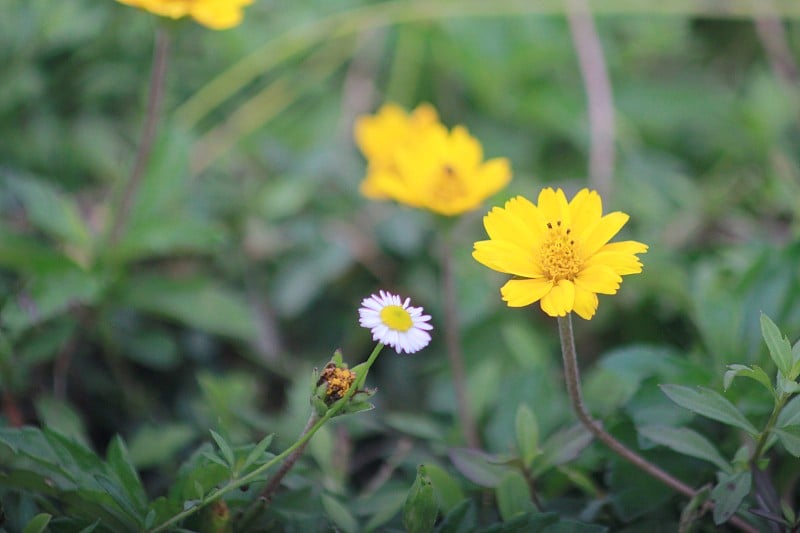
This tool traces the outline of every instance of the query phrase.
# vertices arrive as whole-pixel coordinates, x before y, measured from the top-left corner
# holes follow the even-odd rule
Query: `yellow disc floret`
[[[386,326],[396,331],[404,332],[409,330],[414,325],[412,318],[406,309],[400,306],[394,305],[390,305],[383,308],[380,312],[380,317]]]

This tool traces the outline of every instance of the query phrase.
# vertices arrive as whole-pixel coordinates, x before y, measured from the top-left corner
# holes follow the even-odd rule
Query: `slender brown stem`
[[[597,438],[618,455],[649,475],[657,479],[674,490],[690,498],[697,496],[697,491],[632,451],[603,429],[601,423],[593,419],[586,408],[582,396],[571,314],[564,317],[559,317],[558,322],[567,391],[573,408],[580,422]],[[758,533],[757,529],[738,517],[734,516],[728,522],[745,532]],[[707,507],[712,509],[713,503],[707,502]]]
[[[447,353],[453,377],[459,421],[467,444],[470,448],[480,449],[480,442],[476,425],[467,398],[466,374],[462,351],[458,321],[458,311],[457,296],[452,249],[450,245],[450,231],[444,238],[441,253],[442,269],[442,283],[445,329],[444,333]]]
[[[152,67],[145,120],[133,168],[124,188],[118,209],[114,218],[110,235],[110,244],[117,243],[122,236],[145,170],[149,161],[155,139],[163,97],[169,50],[169,34],[167,28],[159,26],[156,31]]]
[[[261,494],[261,498],[266,506],[269,504],[275,492],[278,488],[282,480],[285,476],[292,468],[304,451],[310,440],[307,440],[295,449],[284,461],[280,468],[270,480]],[[319,419],[315,411],[312,412],[305,426],[298,439],[304,437],[311,429]]]
[[[787,86],[795,86],[800,80],[800,73],[791,51],[783,23],[775,6],[771,0],[760,0],[759,5],[760,14],[756,16],[754,20],[756,32],[765,50],[772,69],[776,76]]]
[[[614,168],[615,152],[614,142],[615,136],[615,122],[612,90],[601,42],[590,10],[586,0],[569,0],[566,13],[571,35],[578,59],[587,99],[590,135],[589,181],[602,197],[607,197],[610,193]]]

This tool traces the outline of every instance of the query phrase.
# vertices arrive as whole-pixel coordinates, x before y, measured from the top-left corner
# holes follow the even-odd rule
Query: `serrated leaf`
[[[503,520],[508,521],[519,515],[524,514],[534,509],[531,499],[530,487],[525,479],[518,471],[512,470],[507,473],[498,485],[495,490],[499,511]]]
[[[757,435],[759,432],[733,404],[717,392],[703,387],[692,388],[678,385],[660,385],[662,391],[675,403],[696,413],[729,425],[738,427],[752,435]]]
[[[766,314],[762,313],[760,317],[761,329],[764,340],[767,345],[770,356],[780,372],[783,376],[792,381],[797,378],[797,375],[792,376],[793,358],[791,345],[786,337],[782,336],[778,328]]]
[[[40,533],[44,532],[47,526],[52,518],[52,515],[45,513],[40,513],[32,518],[26,525],[21,533]]]
[[[235,461],[235,456],[232,448],[230,445],[223,437],[213,430],[209,430],[212,437],[218,446],[223,458],[224,458],[230,468],[233,468]]]
[[[540,453],[539,446],[539,432],[538,423],[535,415],[531,409],[525,404],[520,404],[517,410],[515,420],[515,429],[518,449],[522,460],[526,467],[530,467],[533,460]]]
[[[719,525],[727,521],[739,508],[743,499],[750,492],[751,480],[751,476],[750,472],[742,472],[734,474],[723,474],[719,475],[719,483],[712,489],[711,496],[715,503],[713,514],[715,524]]]
[[[258,460],[262,458],[273,439],[273,434],[269,434],[258,443],[249,454],[240,468],[241,471],[246,472],[248,468]]]
[[[763,385],[771,394],[775,394],[770,378],[762,368],[756,365],[749,367],[745,365],[737,364],[728,365],[728,370],[724,373],[723,387],[726,391],[730,386],[734,378],[741,376],[752,379]]]
[[[674,451],[710,462],[726,473],[730,473],[732,470],[730,465],[722,456],[713,444],[700,434],[688,428],[677,428],[665,426],[652,425],[637,428],[640,434],[656,443],[666,446]]]

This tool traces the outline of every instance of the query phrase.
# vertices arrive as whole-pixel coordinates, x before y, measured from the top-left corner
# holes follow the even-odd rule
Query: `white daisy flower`
[[[415,353],[430,344],[431,336],[427,331],[434,329],[428,322],[431,315],[424,315],[422,307],[410,307],[410,297],[401,302],[401,297],[381,290],[379,295],[374,294],[362,301],[362,306],[359,310],[360,326],[370,329],[373,335],[373,340],[392,347],[399,353]]]

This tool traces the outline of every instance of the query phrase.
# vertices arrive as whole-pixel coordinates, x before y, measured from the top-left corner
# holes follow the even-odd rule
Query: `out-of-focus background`
[[[602,297],[596,318],[575,323],[590,406],[632,435],[632,423],[681,423],[689,417],[660,394],[657,384],[677,382],[721,388],[725,364],[766,362],[757,316],[763,310],[791,336],[800,330],[798,215],[800,208],[800,140],[797,60],[800,44],[797,9],[775,2],[785,19],[748,15],[740,4],[675,7],[670,13],[644,2],[611,2],[594,16],[612,88],[615,159],[612,179],[598,183],[589,178],[590,131],[586,92],[570,27],[559,5],[504,1],[478,2],[257,1],[246,9],[242,26],[218,33],[187,20],[173,24],[163,115],[155,148],[121,239],[107,234],[133,163],[144,116],[156,17],[109,0],[5,0],[0,21],[0,381],[4,426],[28,424],[52,427],[103,453],[113,435],[121,434],[152,498],[165,492],[182,462],[213,428],[240,444],[276,432],[275,450],[291,443],[306,421],[310,375],[340,346],[350,365],[364,360],[373,346],[369,333],[356,323],[360,300],[381,288],[409,296],[434,317],[432,346],[411,357],[384,352],[369,377],[378,409],[324,429],[297,470],[310,485],[345,499],[361,494],[405,495],[418,462],[437,462],[454,476],[446,451],[462,444],[443,339],[437,220],[428,213],[359,196],[366,165],[352,138],[354,119],[392,101],[410,110],[423,101],[434,105],[446,125],[464,124],[483,144],[485,156],[510,158],[514,180],[481,209],[459,218],[454,229],[459,315],[471,402],[486,450],[497,454],[514,448],[514,416],[521,402],[535,411],[543,436],[574,423],[561,386],[556,324],[536,307],[509,310],[498,296],[504,278],[471,259],[472,242],[486,238],[480,219],[489,208],[518,193],[534,200],[542,187],[603,188],[605,210],[623,210],[632,216],[622,235],[649,244],[643,274],[626,279],[617,297]],[[644,501],[616,488],[625,467],[603,482],[599,445],[592,445],[572,471],[611,488],[605,522],[622,526],[669,514],[669,492]],[[582,497],[568,474],[553,470],[542,479],[543,494],[579,507]],[[755,418],[765,414],[764,393],[746,383],[731,390],[731,398]],[[26,495],[2,490],[8,509],[33,509]],[[712,479],[711,471],[682,464],[689,481]],[[376,490],[371,483],[388,460],[397,468]],[[352,505],[352,513],[364,522],[377,507]],[[293,504],[319,510],[317,491]],[[717,444],[731,455],[740,444],[729,435]]]

